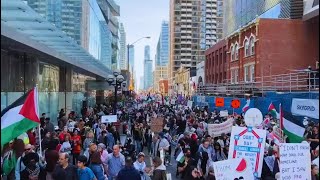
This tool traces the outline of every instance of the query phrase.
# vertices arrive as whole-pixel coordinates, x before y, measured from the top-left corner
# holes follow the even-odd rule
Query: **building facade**
[[[174,91],[175,93],[187,96],[191,95],[190,94],[190,69],[181,67],[177,72],[175,75],[174,87]]]
[[[204,53],[207,48],[216,43],[221,36],[222,30],[221,30],[223,21],[221,16],[223,15],[222,8],[216,10],[223,5],[222,1],[214,0],[170,0],[170,48],[169,71],[169,87],[173,88],[174,75],[180,67],[190,68],[188,69],[196,70],[197,63],[205,60],[205,55]]]
[[[210,48],[211,49],[206,50],[205,72],[205,83],[208,84],[219,84],[225,82],[226,79],[227,81],[227,69],[228,65],[227,60],[227,54],[228,50],[227,45],[227,41],[225,40],[221,40]]]
[[[163,21],[161,27],[161,31],[159,39],[160,50],[159,51],[159,62],[156,63],[156,65],[161,66],[166,66],[168,64],[169,54],[169,22],[165,21]]]
[[[159,91],[160,87],[159,85],[159,81],[163,80],[167,80],[168,76],[168,71],[167,66],[155,66],[154,75],[153,77],[154,81],[153,79],[154,85],[154,89],[155,91]]]
[[[120,50],[119,54],[120,52],[119,66],[121,70],[126,70],[128,68],[127,65],[127,60],[128,62],[127,55],[127,51],[128,51],[126,43],[126,33],[124,27],[122,23],[120,23],[120,29],[119,27],[120,35]]]
[[[224,37],[228,36],[238,30],[250,23],[257,18],[266,18],[279,19],[277,18],[286,19],[298,19],[302,18],[303,12],[303,0],[260,0],[224,0],[224,19],[225,21],[223,30],[224,34]]]
[[[288,78],[298,70],[305,69],[311,66],[314,70],[319,57],[319,40],[315,40],[315,36],[312,23],[303,22],[302,20],[278,19],[258,19],[257,22],[251,24],[245,27],[238,32],[231,35],[227,40],[228,51],[227,62],[228,62],[227,71],[228,83],[233,84],[244,84],[256,82],[262,83],[261,86],[270,86],[280,88],[285,84],[275,84],[283,81],[283,79]],[[291,83],[294,80],[290,78],[286,80]],[[302,72],[301,76],[307,76],[307,74]],[[303,81],[302,84],[307,83],[307,81]],[[300,78],[298,76],[294,78]]]

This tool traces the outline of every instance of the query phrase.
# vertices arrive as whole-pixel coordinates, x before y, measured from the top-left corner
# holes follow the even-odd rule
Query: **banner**
[[[218,124],[208,124],[208,131],[209,135],[213,136],[211,137],[216,137],[222,135],[220,134],[224,133],[226,134],[231,132],[233,124],[233,120],[234,119],[230,118],[228,120],[222,123]]]
[[[213,165],[215,176],[216,180],[232,180],[237,179],[252,180],[254,179],[251,165],[249,161],[243,158],[238,158],[240,159],[230,159],[222,161],[214,162]]]
[[[319,119],[319,99],[303,99],[293,98],[292,101],[291,112],[293,115],[297,115],[310,117],[312,118]]]
[[[279,165],[280,175],[280,179],[285,179],[304,180],[309,179],[311,180],[311,164],[310,145],[307,143],[282,143],[284,144],[280,144],[279,149],[280,161]]]
[[[230,145],[229,149],[228,158],[229,159],[243,158],[248,159],[252,166],[253,171],[253,175],[256,177],[260,177],[262,169],[264,152],[266,137],[266,131],[250,127],[239,127],[233,126],[231,135],[230,140]]]
[[[104,115],[106,116],[101,116],[101,123],[108,123],[117,122],[117,115]]]
[[[159,117],[157,118],[153,118],[151,119],[150,128],[152,132],[157,133],[161,132],[163,129],[163,123],[164,119],[163,117]]]

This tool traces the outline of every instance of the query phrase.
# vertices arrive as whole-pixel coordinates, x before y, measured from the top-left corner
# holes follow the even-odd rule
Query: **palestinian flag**
[[[279,105],[280,115],[280,127],[283,131],[283,132],[288,138],[290,143],[301,143],[303,140],[304,142],[304,136],[305,128],[300,126],[295,123],[290,121],[284,117],[284,112],[282,109],[281,104]]]
[[[277,114],[278,114],[273,104],[274,103],[271,103],[268,108],[268,112],[271,114],[273,118],[277,118]]]
[[[247,99],[246,102],[245,106],[242,108],[242,112],[244,113],[249,109],[250,105],[250,99]]]
[[[25,94],[1,112],[1,146],[2,146],[15,138],[40,124],[38,108],[38,93],[36,87]]]

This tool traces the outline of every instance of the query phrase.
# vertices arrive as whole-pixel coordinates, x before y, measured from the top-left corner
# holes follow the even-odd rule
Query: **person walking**
[[[117,176],[119,172],[125,165],[125,156],[120,153],[120,149],[119,145],[114,145],[113,149],[113,153],[111,153],[108,155],[107,162],[108,166],[108,170],[107,175],[108,173],[108,178],[109,180],[113,180],[113,179],[117,178]]]
[[[27,154],[26,154],[23,159],[23,163],[27,166],[26,167],[20,174],[20,179],[23,180],[46,180],[46,171],[41,167],[40,166],[38,162],[39,162],[39,155],[36,153],[32,152]]]
[[[77,159],[79,156],[81,152],[81,138],[79,134],[79,130],[75,129],[74,128],[72,139],[71,138],[73,145],[72,151],[73,157],[73,164],[76,165],[77,161]]]
[[[155,168],[153,172],[152,180],[167,180],[166,172],[166,168],[162,163],[162,161],[159,156],[158,158],[157,156],[155,157],[154,157],[152,161],[153,161],[154,168]]]
[[[59,159],[59,154],[57,150],[56,149],[55,143],[53,141],[49,141],[47,150],[45,150],[45,158],[46,164],[45,169],[47,173],[46,175],[46,179],[49,180],[53,180],[52,173],[54,170],[57,163]]]
[[[78,169],[77,173],[78,177],[78,180],[97,180],[97,179],[93,172],[90,168],[86,167],[85,164],[86,164],[88,159],[84,155],[80,155],[78,158],[78,162],[77,163]]]
[[[77,171],[77,167],[69,163],[69,161],[70,157],[68,153],[60,153],[59,156],[58,166],[57,164],[52,174],[53,179],[56,180],[77,180],[78,178]]]
[[[24,151],[21,156],[17,159],[17,162],[15,168],[15,178],[16,180],[20,180],[21,179],[20,176],[21,172],[26,168],[26,166],[23,161],[24,157],[28,154],[33,152],[33,149],[31,144],[26,144],[24,147]]]
[[[64,141],[62,144],[60,149],[59,152],[65,153],[69,153],[67,154],[71,155],[71,151],[72,149],[70,139],[71,139],[70,134],[65,134]]]
[[[125,167],[119,171],[117,178],[117,180],[129,180],[127,179],[134,180],[141,180],[141,177],[139,171],[133,167],[132,160],[132,158],[131,157],[127,157],[125,161]]]
[[[142,152],[138,154],[138,158],[133,164],[134,168],[138,170],[140,174],[142,180],[147,180],[151,178],[146,174],[150,171],[146,166],[146,164],[144,158],[145,158],[145,154]]]
[[[90,161],[90,165],[88,166],[93,172],[97,179],[98,180],[105,180],[106,178],[103,166],[102,164],[100,152],[97,151],[95,152],[91,155]]]

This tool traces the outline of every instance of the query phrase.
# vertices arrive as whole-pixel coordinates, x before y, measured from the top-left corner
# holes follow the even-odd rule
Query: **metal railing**
[[[196,94],[223,94],[238,95],[236,94],[242,95],[246,93],[254,94],[257,93],[263,93],[272,91],[289,92],[297,92],[306,91],[304,92],[319,91],[319,75],[317,71],[310,71],[308,72],[297,72],[293,73],[276,75],[259,77],[255,78],[254,81],[248,82],[243,81],[237,82],[233,82],[229,79],[222,82],[224,83],[214,84],[207,84],[204,86],[197,88]]]

